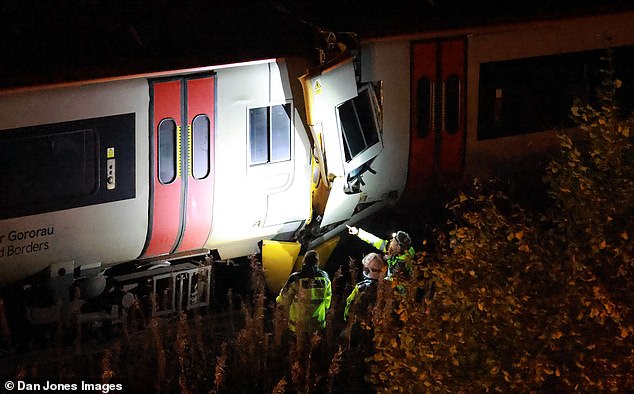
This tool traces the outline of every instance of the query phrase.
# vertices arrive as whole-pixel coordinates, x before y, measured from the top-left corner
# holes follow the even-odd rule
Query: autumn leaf
[[[632,328],[631,327],[625,328],[624,326],[621,330],[620,336],[624,339],[628,337]]]

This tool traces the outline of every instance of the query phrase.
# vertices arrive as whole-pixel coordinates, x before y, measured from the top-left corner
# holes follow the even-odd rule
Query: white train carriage
[[[392,131],[383,133],[380,82],[358,82],[354,58],[336,50],[335,60],[310,69],[304,58],[276,58],[61,84],[9,89],[0,93],[0,153],[4,161],[0,169],[0,287],[20,283],[41,272],[56,296],[68,304],[73,283],[80,284],[83,296],[98,296],[106,286],[103,270],[131,261],[141,264],[212,253],[216,259],[226,260],[261,252],[269,286],[274,291],[280,288],[305,248],[321,248],[323,263],[336,244],[335,235],[350,221],[357,221],[398,198],[403,191],[406,166],[401,150],[390,147],[389,139],[408,141]],[[153,273],[118,275],[119,282],[151,278]],[[178,279],[178,272],[161,268],[154,277]]]
[[[624,82],[617,95],[624,114],[632,111],[633,86],[634,36],[631,32],[634,15],[633,11],[597,12],[584,16],[534,19],[521,22],[478,25],[448,29],[425,30],[425,26],[418,32],[363,39],[361,50],[362,78],[383,81],[384,103],[384,131],[386,135],[393,129],[409,130],[409,160],[406,193],[415,203],[447,186],[454,187],[472,176],[520,176],[522,163],[528,165],[543,153],[557,146],[557,133],[575,131],[569,113],[575,97],[591,103],[601,80],[600,70],[608,67],[602,59],[610,48],[616,77]]]
[[[139,78],[108,82],[2,94],[0,98],[0,131],[2,157],[0,205],[0,282],[5,286],[28,277],[52,265],[55,271],[72,275],[76,267],[103,267],[137,258],[142,252],[148,228],[149,167],[143,158],[149,157],[148,118],[149,100],[147,79]]]

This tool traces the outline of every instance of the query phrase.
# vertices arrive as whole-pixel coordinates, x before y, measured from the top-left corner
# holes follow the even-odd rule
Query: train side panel
[[[362,64],[368,79],[383,79],[385,99],[384,121],[386,134],[394,123],[400,137],[409,136],[411,142],[395,139],[409,154],[407,196],[413,200],[430,195],[454,185],[453,179],[465,180],[475,176],[500,175],[513,178],[523,166],[533,165],[542,154],[558,146],[557,134],[563,131],[574,133],[574,128],[568,115],[574,95],[591,101],[599,78],[600,60],[607,48],[614,48],[617,77],[624,80],[624,104],[631,109],[632,90],[626,87],[634,82],[631,66],[634,38],[629,27],[634,21],[634,12],[626,12],[617,14],[460,29],[370,40],[362,42]],[[446,119],[453,114],[459,114],[452,134],[441,125],[452,124]],[[439,72],[446,80],[444,86],[433,86],[434,74]],[[451,74],[467,76],[459,85],[452,85]],[[458,101],[450,99],[451,88],[462,95]],[[433,103],[441,93],[449,98]],[[432,81],[423,84],[425,76]],[[440,126],[440,134],[433,129]],[[451,146],[443,146],[451,140]]]
[[[235,68],[217,70],[216,165],[216,180],[213,229],[206,246],[211,249],[216,249],[223,260],[259,252],[258,243],[261,239],[283,238],[297,230],[310,215],[310,156],[309,141],[294,103],[290,87],[290,81],[284,63],[272,62]]]
[[[23,198],[23,203],[3,200],[3,208],[12,203],[14,209],[3,209],[0,221],[0,279],[2,286],[25,278],[53,264],[61,264],[66,269],[90,265],[103,267],[138,257],[146,238],[148,211],[147,162],[138,158],[148,158],[148,97],[146,79],[132,80],[28,92],[3,94],[0,98],[0,137],[3,149],[14,152],[12,157],[20,163],[20,169],[11,164],[3,166],[2,181],[12,180],[12,191],[27,190],[24,195],[4,189],[3,194],[7,199]],[[15,153],[17,148],[24,150],[19,154]],[[43,159],[48,163],[37,162]]]
[[[524,133],[498,137],[493,134],[492,138],[482,138],[487,131],[480,123],[485,110],[480,103],[483,85],[481,78],[483,65],[526,59],[576,52],[600,50],[589,56],[596,61],[596,67],[586,67],[587,71],[596,73],[601,64],[599,57],[606,55],[601,49],[634,45],[634,36],[631,32],[631,26],[634,21],[634,12],[615,15],[608,15],[514,26],[508,29],[473,34],[469,39],[467,115],[467,151],[465,172],[468,176],[493,173],[506,172],[516,166],[518,159],[530,158],[557,146],[558,140],[556,136],[561,130],[548,130],[538,131],[528,130]],[[503,107],[506,96],[504,89],[496,90],[491,94],[498,94],[493,100]],[[567,117],[572,104],[571,100],[562,104],[560,111],[562,117]],[[587,93],[592,96],[595,90],[591,87]],[[529,111],[526,116],[536,117],[538,109],[531,116]],[[515,78],[528,78],[517,74]],[[569,74],[572,70],[563,70]]]
[[[156,80],[143,78],[4,95],[0,104],[3,114],[0,124],[3,152],[22,145],[11,142],[33,135],[44,142],[14,157],[38,157],[40,149],[46,149],[46,155],[59,155],[55,150],[60,143],[49,135],[71,135],[69,144],[81,152],[83,179],[71,171],[66,183],[87,183],[84,197],[61,195],[62,203],[44,204],[35,200],[36,208],[27,208],[19,201],[10,204],[0,213],[0,273],[3,286],[25,278],[48,267],[71,269],[90,266],[101,269],[132,260],[203,248],[216,250],[223,260],[259,252],[259,242],[263,239],[289,240],[310,216],[310,190],[311,180],[310,143],[292,94],[291,81],[284,61],[272,61],[222,67],[212,73],[168,76]],[[196,139],[207,149],[208,157],[196,164]],[[18,178],[7,175],[15,166],[3,167],[2,179],[16,183]],[[175,142],[165,148],[160,139],[161,133],[174,136]],[[173,164],[161,164],[161,153],[168,151]],[[197,133],[196,122],[201,119],[205,133]],[[160,128],[169,119],[175,119],[171,128]],[[46,163],[36,162],[32,168],[46,167]],[[5,187],[3,195],[16,194]],[[59,163],[76,163],[62,158]],[[55,171],[44,173],[54,178]],[[54,180],[42,186],[56,185]]]
[[[366,172],[363,177],[368,202],[377,201],[386,201],[392,198],[400,198],[405,186],[409,147],[409,116],[389,116],[409,107],[408,84],[407,79],[392,78],[391,75],[407,75],[409,68],[407,51],[409,47],[403,42],[391,42],[383,46],[369,45],[363,48],[361,60],[361,78],[363,82],[381,81],[382,122],[383,142],[383,149],[373,162],[371,166],[377,173]]]

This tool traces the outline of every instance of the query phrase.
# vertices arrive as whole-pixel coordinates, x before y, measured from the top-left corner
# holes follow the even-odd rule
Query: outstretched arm
[[[388,241],[380,238],[360,228],[352,226],[347,226],[348,230],[351,235],[356,235],[362,240],[368,243],[380,251],[385,253],[387,249]]]

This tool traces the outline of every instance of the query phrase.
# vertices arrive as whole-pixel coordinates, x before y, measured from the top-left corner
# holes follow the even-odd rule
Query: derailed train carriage
[[[515,187],[530,195],[539,187],[542,179],[534,179],[548,154],[559,147],[558,133],[567,133],[575,139],[580,136],[569,112],[575,99],[580,99],[582,105],[596,104],[596,91],[610,72],[622,83],[616,94],[622,117],[631,114],[634,107],[634,39],[630,26],[634,23],[634,10],[631,5],[610,6],[588,2],[560,7],[536,2],[523,12],[514,13],[499,2],[493,1],[453,9],[454,3],[431,5],[423,3],[413,6],[421,12],[387,10],[384,18],[375,24],[353,24],[361,39],[361,61],[363,78],[382,80],[384,107],[384,130],[408,130],[408,168],[405,195],[414,206],[426,203],[423,196],[433,196],[443,190],[451,191],[473,177],[493,176],[514,181]],[[348,15],[358,15],[355,9],[345,9]],[[415,18],[426,18],[422,24]]]
[[[365,217],[398,197],[404,188],[403,168],[389,168],[390,175],[372,163],[385,154],[380,83],[360,80],[354,35],[335,36],[298,21],[283,25],[288,31],[253,43],[251,37],[229,37],[242,47],[228,49],[219,57],[220,39],[209,31],[207,5],[184,11],[207,23],[199,30],[185,31],[186,37],[210,37],[211,44],[200,38],[190,59],[185,48],[172,63],[154,63],[146,44],[150,33],[137,25],[124,26],[124,41],[132,37],[144,54],[128,53],[132,60],[119,67],[120,58],[86,68],[86,47],[47,49],[55,57],[77,52],[79,68],[72,69],[73,62],[52,62],[53,73],[38,68],[32,57],[23,61],[39,72],[30,74],[6,61],[2,66],[7,73],[0,99],[0,284],[25,307],[27,319],[36,324],[75,319],[117,321],[136,298],[151,297],[154,315],[208,305],[211,267],[204,262],[210,259],[226,261],[260,252],[270,290],[277,291],[307,248],[320,248],[324,262],[336,243],[336,235],[348,220]],[[107,56],[89,47],[101,63]],[[20,55],[39,56],[26,46]],[[242,50],[248,57],[236,56],[234,50]],[[171,45],[156,38],[154,44]],[[289,38],[301,48],[289,46]],[[179,41],[171,30],[169,39]]]

